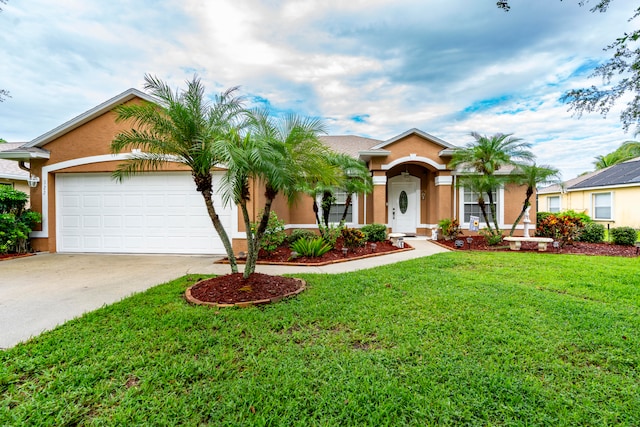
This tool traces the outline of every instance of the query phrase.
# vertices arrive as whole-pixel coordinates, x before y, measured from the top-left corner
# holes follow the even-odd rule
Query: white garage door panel
[[[62,252],[162,253],[209,254],[224,254],[224,248],[211,223],[201,195],[196,191],[190,173],[153,173],[131,177],[120,183],[112,179],[110,174],[58,174],[56,178],[57,224],[57,251]],[[215,207],[226,229],[231,230],[234,211],[221,205],[219,197],[214,197]],[[214,176],[214,189],[220,177]]]

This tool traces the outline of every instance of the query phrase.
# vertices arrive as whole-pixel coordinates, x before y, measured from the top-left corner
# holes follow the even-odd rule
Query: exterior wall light
[[[39,177],[32,174],[31,174],[27,181],[29,187],[33,188],[37,187],[38,183],[40,182],[40,178]]]

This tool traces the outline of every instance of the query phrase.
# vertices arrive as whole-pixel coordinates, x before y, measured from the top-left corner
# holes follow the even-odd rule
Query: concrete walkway
[[[220,257],[204,256],[137,255],[74,254],[44,254],[0,262],[0,349],[10,347],[85,313],[120,300],[132,294],[188,274],[226,274],[230,272],[229,265],[212,263]],[[317,267],[280,266],[258,265],[256,271],[267,274],[320,273],[341,273],[369,268],[430,255],[447,250],[424,239],[407,239],[408,243],[416,250]]]

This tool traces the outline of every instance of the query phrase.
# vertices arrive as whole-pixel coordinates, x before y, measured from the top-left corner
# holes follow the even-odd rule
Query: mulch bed
[[[371,244],[369,243],[362,247],[349,249],[345,255],[342,250],[343,247],[341,239],[338,239],[334,249],[319,257],[301,257],[291,258],[292,250],[287,246],[282,246],[270,253],[260,250],[257,264],[270,265],[295,265],[320,266],[338,262],[351,261],[358,259],[389,254],[393,252],[413,250],[411,246],[405,242],[404,248],[399,248],[393,245],[389,241],[377,242],[375,250],[371,248]],[[228,263],[228,259],[225,258],[217,262],[224,263]],[[238,258],[238,263],[244,263],[246,259]]]
[[[298,294],[305,289],[305,282],[300,279],[278,276],[273,276],[260,273],[253,273],[245,280],[242,273],[236,273],[216,277],[198,282],[186,291],[186,297],[189,302],[220,307],[256,305],[279,301],[284,298]]]
[[[627,246],[615,245],[611,243],[594,243],[574,242],[573,244],[565,246],[556,250],[550,243],[547,247],[547,253],[593,255],[614,256],[633,257],[637,257],[637,249],[633,246]],[[471,245],[471,250],[490,251],[510,251],[508,243],[502,244],[495,246],[487,246],[486,239],[482,236],[472,236],[473,241]],[[460,236],[460,240],[464,242],[463,248],[455,248],[455,240],[438,240],[437,243],[450,249],[457,250],[469,250],[469,245],[466,241],[468,236]],[[522,242],[520,252],[538,252],[538,246],[536,242]]]
[[[0,261],[10,260],[13,259],[18,258],[32,256],[36,254],[32,253],[27,253],[25,254],[0,254]]]

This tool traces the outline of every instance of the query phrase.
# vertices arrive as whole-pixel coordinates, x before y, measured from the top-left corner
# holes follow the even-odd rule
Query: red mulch
[[[319,257],[303,257],[291,258],[291,249],[287,246],[281,246],[270,254],[260,249],[259,256],[259,262],[266,264],[280,263],[309,264],[315,264],[319,265],[371,256],[380,255],[399,250],[399,248],[391,244],[390,241],[376,242],[376,250],[371,249],[371,243],[367,243],[365,246],[348,250],[346,256],[342,250],[343,246],[341,237],[339,238],[334,249]],[[405,243],[405,248],[411,248],[411,246]]]
[[[548,244],[546,253],[576,254],[587,255],[620,256],[629,257],[636,257],[637,248],[633,246],[627,246],[615,245],[611,243],[592,243],[576,242],[570,245],[566,245],[558,250],[554,249],[552,244]],[[510,251],[507,241],[497,246],[487,246],[484,236],[472,236],[473,242],[471,245],[471,250],[490,251]],[[457,249],[453,240],[439,240],[438,243],[448,248],[460,250],[469,250],[469,246],[466,240],[468,236],[460,236],[459,240],[464,241],[464,247]],[[538,252],[538,247],[536,242],[522,242],[520,252]]]
[[[258,273],[253,273],[245,281],[241,272],[217,277],[199,282],[190,288],[190,295],[198,301],[221,304],[233,304],[242,302],[263,301],[295,293],[305,284],[298,279],[279,276],[274,276]]]
[[[254,273],[246,280],[242,280],[242,274],[233,274],[221,276],[200,282],[190,288],[190,296],[200,302],[222,304],[231,304],[270,300],[298,291],[302,285],[299,280],[280,276],[272,276],[258,273]],[[345,256],[342,251],[342,242],[340,238],[334,249],[320,257],[303,257],[291,258],[291,249],[284,245],[271,253],[260,250],[258,263],[269,264],[285,264],[318,265],[386,254],[395,251],[401,250],[388,241],[376,243],[376,249],[372,251],[370,242],[360,248],[350,249]],[[404,250],[412,248],[406,242]],[[238,262],[244,262],[240,258]]]
[[[31,253],[27,253],[25,254],[0,254],[0,261],[13,259],[16,258],[25,257],[34,255],[36,254]]]

